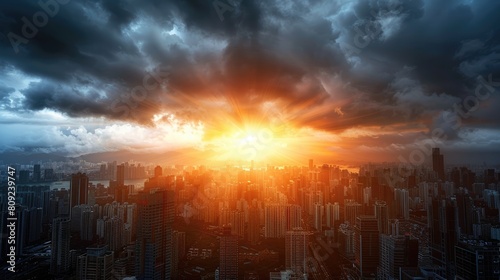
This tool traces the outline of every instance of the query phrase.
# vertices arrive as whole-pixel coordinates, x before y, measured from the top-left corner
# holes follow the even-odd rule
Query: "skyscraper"
[[[89,179],[85,173],[80,173],[75,174],[72,175],[70,184],[71,194],[70,209],[77,205],[86,204],[88,203],[88,187]]]
[[[302,230],[302,228],[297,228],[286,232],[285,243],[285,268],[294,272],[295,276],[300,277],[304,276],[307,272],[306,264],[308,247],[307,246],[307,232]]]
[[[409,218],[409,191],[406,189],[395,189],[394,192],[395,197],[396,215],[397,218],[408,220]]]
[[[334,203],[328,203],[325,208],[326,214],[326,226],[330,228],[334,228],[336,225],[336,224],[340,219],[340,206],[337,201]]]
[[[322,225],[324,209],[324,206],[318,203],[317,202],[314,206],[315,211],[314,212],[314,226],[317,231],[321,232],[322,230]]]
[[[389,226],[389,220],[388,209],[387,205],[385,201],[376,201],[375,204],[375,215],[377,219],[379,232],[381,234],[388,234],[390,233]]]
[[[272,204],[265,207],[265,238],[281,238],[285,236],[286,230],[285,207],[284,205],[276,204]]]
[[[123,164],[119,164],[121,165],[117,165],[116,174],[117,187],[118,186],[122,186],[124,185],[125,175],[125,165]]]
[[[441,181],[444,181],[445,179],[444,163],[444,159],[443,155],[440,154],[440,149],[438,148],[433,148],[432,151],[432,163],[433,171],[435,171],[438,177]]]
[[[400,268],[405,267],[407,268],[412,267],[416,268],[418,265],[418,240],[409,238],[409,236],[397,235],[392,235],[380,234],[380,250],[379,270],[378,279],[399,279],[399,274]]]
[[[138,207],[137,212],[138,219],[137,228],[137,237],[135,247],[135,266],[136,264],[135,272],[137,279],[171,279],[172,253],[172,225],[175,213],[174,204],[174,192],[166,190],[153,190],[150,192],[141,191],[137,196],[137,203]]]
[[[69,256],[70,246],[70,223],[69,219],[65,218],[55,218],[52,223],[52,235],[51,252],[50,273],[54,275],[60,275],[68,271],[70,266],[70,260]]]
[[[183,232],[173,231],[172,240],[172,278],[174,279],[178,277],[178,267],[180,259],[184,258],[185,246],[185,232]]]
[[[358,216],[356,220],[356,224],[354,228],[355,232],[354,239],[355,259],[354,263],[357,269],[360,279],[370,279],[376,277],[377,269],[379,262],[379,240],[378,223],[376,217],[372,216],[366,216]]]
[[[78,279],[89,279],[104,280],[112,278],[112,274],[114,259],[113,251],[109,251],[107,246],[101,246],[103,247],[87,248],[87,253],[79,256],[77,260],[77,275]]]
[[[485,242],[478,240],[471,240],[465,241],[465,240],[455,245],[456,253],[456,279],[476,279],[480,280],[495,279],[500,279],[500,247],[497,243],[489,242]]]
[[[223,233],[220,239],[220,253],[219,276],[219,280],[233,280],[238,279],[238,236],[231,235],[231,228],[227,226],[223,226]]]

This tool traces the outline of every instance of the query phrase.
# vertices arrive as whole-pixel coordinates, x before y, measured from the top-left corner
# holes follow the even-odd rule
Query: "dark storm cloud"
[[[60,6],[60,11],[47,22],[27,44],[21,44],[19,54],[15,54],[7,36],[11,31],[21,36],[22,16],[32,20],[32,15],[42,8],[35,2],[27,1],[22,5],[9,1],[0,2],[0,52],[2,72],[12,67],[28,76],[42,79],[23,90],[25,107],[31,110],[54,109],[72,116],[101,116],[145,122],[158,112],[167,109],[187,118],[207,118],[207,112],[196,103],[201,99],[222,96],[245,112],[258,113],[261,103],[274,100],[300,124],[335,131],[355,126],[380,126],[403,123],[424,123],[431,128],[435,123],[431,118],[473,92],[476,76],[500,73],[500,64],[494,62],[500,41],[500,21],[494,12],[500,9],[500,3],[489,1],[393,1],[389,0],[353,1],[342,3],[327,1],[230,1],[232,9],[224,12],[222,21],[212,1],[72,1]],[[130,96],[132,88],[143,85],[143,78],[159,67],[169,68],[168,86],[148,91],[139,102]],[[123,114],[112,107],[118,103],[132,113]],[[486,108],[475,118],[488,118],[491,112]],[[346,45],[357,48],[353,53]],[[355,42],[364,39],[362,46]],[[176,27],[180,33],[172,32]]]

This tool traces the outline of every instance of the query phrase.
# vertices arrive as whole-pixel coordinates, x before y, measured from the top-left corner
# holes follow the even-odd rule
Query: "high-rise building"
[[[90,209],[85,209],[81,214],[80,232],[80,236],[81,240],[92,241],[94,237],[95,233],[95,223],[96,225],[95,212]]]
[[[242,238],[244,237],[245,229],[245,216],[244,212],[238,211],[231,211],[229,216],[230,216],[229,220],[231,225],[232,234]]]
[[[118,184],[115,188],[115,192],[114,197],[117,202],[122,204],[128,201],[129,193],[129,186],[124,185],[120,185]]]
[[[70,227],[70,223],[69,219],[65,218],[55,218],[52,223],[52,233],[51,252],[50,273],[54,275],[60,275],[65,273],[69,271],[70,265]]]
[[[121,165],[117,165],[116,170],[116,176],[117,186],[124,186],[125,176],[125,165],[123,164],[119,164]]]
[[[285,205],[275,204],[269,204],[271,205],[266,205],[265,210],[265,238],[280,238],[284,237],[286,230],[285,207]]]
[[[172,253],[172,224],[175,216],[174,199],[174,192],[166,190],[153,190],[149,192],[142,191],[137,194],[137,237],[135,245],[135,274],[138,279],[171,279]]]
[[[77,205],[86,204],[88,203],[88,188],[89,180],[88,176],[84,173],[80,173],[74,174],[72,175],[70,184],[71,196],[70,205],[70,209]]]
[[[308,243],[307,239],[308,235],[307,232],[302,230],[302,228],[297,228],[286,232],[285,243],[285,268],[294,272],[295,276],[299,277],[300,279],[307,274],[307,268],[306,263],[307,259]]]
[[[172,278],[174,279],[178,278],[178,269],[179,261],[184,257],[185,247],[185,232],[183,232],[173,231],[172,240]]]
[[[394,193],[395,197],[396,217],[402,219],[408,220],[409,218],[409,191],[406,189],[395,189]]]
[[[259,208],[253,206],[249,208],[248,228],[247,226],[248,231],[247,236],[248,241],[253,245],[257,244],[260,238],[260,213]]]
[[[456,205],[456,201],[448,200],[433,199],[428,211],[429,231],[429,241],[430,253],[433,265],[440,269],[435,272],[442,277],[450,279],[454,278],[455,245],[457,244],[459,232],[458,220],[457,218],[458,210]]]
[[[458,222],[460,229],[460,234],[469,235],[473,234],[472,226],[473,222],[473,201],[471,197],[467,194],[456,194],[456,198],[458,211]]]
[[[354,264],[357,269],[359,279],[370,279],[376,277],[377,269],[379,262],[379,250],[380,252],[379,240],[378,223],[375,216],[366,216],[362,215],[357,217],[354,229],[355,233],[354,238],[355,259]]]
[[[412,239],[408,236],[396,235],[392,235],[380,234],[380,255],[378,275],[378,279],[388,279],[390,280],[399,279],[399,274],[400,268],[407,268],[411,267],[416,268],[418,265],[418,240]]]
[[[41,179],[41,169],[40,164],[36,164],[34,165],[33,174],[33,181],[35,182],[39,182]]]
[[[330,228],[335,228],[336,224],[340,219],[340,206],[337,201],[334,204],[330,203],[326,204],[325,210],[326,212],[326,226]]]
[[[456,254],[456,279],[462,280],[469,279],[487,280],[492,279],[500,279],[500,246],[496,243],[486,242],[479,240],[469,240],[460,242],[455,246]]]
[[[385,201],[376,201],[375,204],[375,215],[377,219],[379,232],[381,234],[388,234],[390,233],[389,226],[389,220],[388,209],[387,205]]]
[[[350,200],[352,201],[347,201],[344,206],[345,220],[346,221],[350,223],[350,225],[354,226],[356,222],[356,218],[362,213],[362,206],[360,203]]]
[[[324,209],[324,206],[318,203],[315,204],[314,219],[314,226],[317,231],[321,232],[322,230],[322,225]]]
[[[124,223],[120,218],[116,217],[105,219],[104,224],[104,239],[106,243],[111,251],[117,251],[121,249],[124,245]]]
[[[85,280],[86,279],[106,280],[112,278],[112,274],[114,263],[114,256],[112,251],[109,251],[107,246],[101,246],[103,247],[87,248],[87,253],[79,256],[77,260],[77,279]]]
[[[444,156],[440,153],[440,149],[438,148],[433,148],[432,151],[432,163],[433,171],[436,172],[438,178],[442,181],[446,180],[445,179],[444,160]]]
[[[301,227],[301,220],[302,222],[301,216],[301,212],[302,214],[301,207],[298,205],[293,204],[289,204],[285,206],[286,224],[286,230],[292,230],[292,229],[297,227]]]
[[[345,258],[349,259],[353,259],[355,254],[354,253],[354,236],[355,232],[352,230],[351,225],[349,225],[345,223],[339,225],[338,231],[339,251]]]
[[[219,276],[219,280],[233,280],[238,279],[238,236],[231,235],[231,228],[227,226],[223,226],[223,233],[220,237],[220,253]]]

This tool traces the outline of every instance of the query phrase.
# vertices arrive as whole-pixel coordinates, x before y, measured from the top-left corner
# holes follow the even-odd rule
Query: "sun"
[[[253,161],[268,162],[274,160],[284,153],[287,146],[286,140],[275,133],[271,127],[263,126],[247,125],[242,127],[237,127],[225,130],[220,137],[216,138],[213,142],[216,146],[217,159],[222,160],[245,161],[243,162]]]

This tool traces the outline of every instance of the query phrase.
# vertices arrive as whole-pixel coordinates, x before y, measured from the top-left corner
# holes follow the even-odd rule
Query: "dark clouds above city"
[[[75,0],[45,1],[0,2],[0,128],[2,132],[0,150],[56,153],[73,156],[97,152],[120,150],[156,152],[184,148],[211,149],[228,130],[255,122],[265,127],[279,122],[286,132],[273,131],[275,139],[300,135],[297,141],[318,142],[314,152],[348,161],[397,161],[397,155],[410,152],[439,128],[447,139],[433,143],[453,155],[456,161],[495,162],[500,156],[500,22],[498,1],[405,1],[401,0],[357,1],[208,1],[81,1]],[[44,8],[39,3],[58,3]]]

